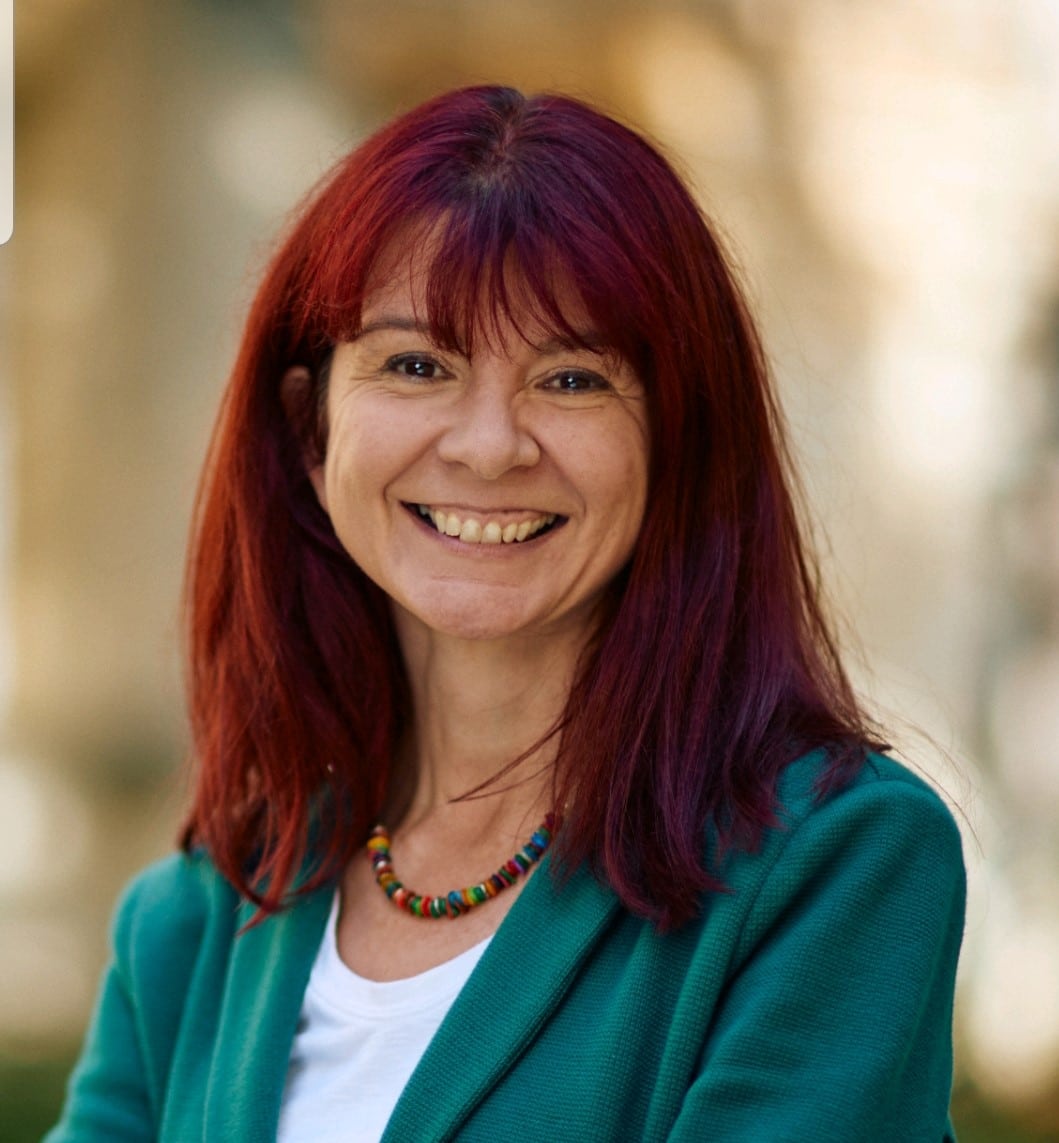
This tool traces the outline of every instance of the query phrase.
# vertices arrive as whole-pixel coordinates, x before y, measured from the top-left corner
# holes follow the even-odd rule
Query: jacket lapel
[[[562,998],[583,961],[619,907],[617,898],[582,867],[558,886],[551,872],[550,854],[545,857],[498,930],[427,1049],[398,1102],[381,1143],[413,1139],[448,1140],[528,1046]]]
[[[335,887],[328,885],[302,899],[289,909],[235,938],[219,1020],[219,1031],[206,1100],[203,1140],[215,1143],[272,1143],[275,1138],[291,1047],[310,972],[321,941]],[[237,925],[245,924],[254,910],[244,905],[237,914]]]

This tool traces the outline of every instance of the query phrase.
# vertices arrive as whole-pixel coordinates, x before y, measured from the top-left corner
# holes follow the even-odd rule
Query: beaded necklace
[[[375,826],[367,843],[368,852],[377,882],[394,904],[414,916],[433,919],[444,917],[456,918],[493,897],[527,873],[549,847],[554,826],[554,815],[549,813],[527,843],[486,880],[463,889],[436,896],[416,894],[405,887],[395,875],[390,849],[391,841],[388,831],[381,823]]]

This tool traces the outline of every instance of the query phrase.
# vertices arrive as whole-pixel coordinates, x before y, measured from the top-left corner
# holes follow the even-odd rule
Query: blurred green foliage
[[[75,1058],[75,1047],[65,1052],[23,1060],[0,1056],[0,1139],[5,1143],[39,1143],[45,1132],[55,1123],[62,1105],[66,1082]]]
[[[955,1090],[952,1105],[952,1116],[959,1143],[1059,1143],[1059,1138],[1054,1131],[1043,1127],[1035,1129],[1016,1121],[996,1107],[985,1100],[975,1088],[965,1084]]]

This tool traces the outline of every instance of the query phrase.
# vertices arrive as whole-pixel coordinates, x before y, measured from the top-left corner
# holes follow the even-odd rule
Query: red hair
[[[774,819],[777,775],[795,755],[822,745],[828,754],[820,789],[831,789],[853,773],[871,740],[822,613],[813,566],[799,532],[779,418],[758,336],[714,233],[674,170],[641,136],[574,99],[481,86],[443,94],[389,124],[345,158],[312,195],[272,260],[253,304],[214,438],[200,496],[188,578],[190,712],[199,776],[183,844],[205,846],[221,871],[267,913],[280,908],[290,892],[334,877],[362,844],[385,796],[395,745],[410,716],[410,699],[386,598],[346,555],[308,484],[304,443],[317,424],[330,349],[357,331],[368,276],[384,250],[429,227],[428,319],[439,343],[465,348],[512,308],[510,281],[544,324],[576,340],[558,299],[575,290],[596,334],[634,366],[647,390],[652,440],[647,513],[632,559],[613,587],[596,639],[584,658],[559,729],[554,802],[567,808],[555,851],[565,867],[589,860],[631,910],[670,928],[694,915],[702,892],[723,887],[716,869],[704,863],[706,829],[714,829],[718,852],[754,845]],[[279,388],[286,369],[301,364],[318,378],[302,409],[284,409]]]

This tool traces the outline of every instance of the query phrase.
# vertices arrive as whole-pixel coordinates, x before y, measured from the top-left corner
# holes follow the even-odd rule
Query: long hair
[[[438,342],[463,349],[528,299],[535,319],[576,340],[560,301],[575,293],[594,333],[634,367],[646,388],[651,436],[648,507],[631,560],[612,587],[597,635],[584,655],[556,736],[555,804],[566,808],[555,848],[562,868],[587,860],[631,909],[667,929],[693,916],[703,892],[723,887],[718,865],[705,861],[707,830],[713,829],[714,854],[754,846],[775,817],[777,776],[794,755],[823,746],[822,791],[838,785],[857,767],[872,736],[844,674],[821,607],[813,563],[800,534],[780,420],[758,336],[716,236],[680,179],[658,151],[632,130],[571,98],[476,86],[439,96],[389,124],[342,160],[307,201],[273,258],[251,308],[203,478],[188,568],[189,698],[198,783],[182,841],[207,848],[220,871],[266,913],[338,872],[363,842],[387,791],[396,744],[410,717],[410,697],[386,598],[345,553],[310,488],[304,457],[306,436],[316,432],[330,349],[357,332],[368,278],[382,251],[430,231],[427,318]],[[306,365],[318,382],[300,409],[283,408],[279,382],[292,365]]]

